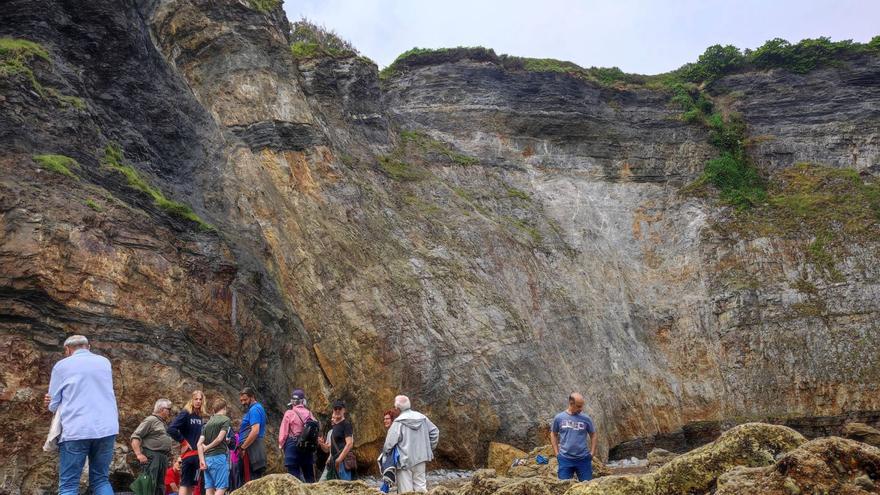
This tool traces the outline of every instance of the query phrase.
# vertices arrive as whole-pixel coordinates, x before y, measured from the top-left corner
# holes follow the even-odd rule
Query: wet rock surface
[[[828,437],[810,441],[787,453],[769,467],[732,470],[719,478],[716,495],[750,494],[787,495],[821,493],[858,494],[863,493],[880,493],[877,483],[880,478],[880,449],[860,442],[834,437]]]
[[[38,1],[12,0],[0,8],[0,34],[42,43],[51,59],[31,61],[40,85],[83,100],[77,106],[42,96],[25,77],[0,77],[0,344],[8,357],[0,365],[0,492],[36,494],[55,485],[55,459],[38,450],[50,422],[39,407],[65,336],[83,332],[112,362],[122,418],[118,459],[132,430],[160,395],[182,404],[195,387],[234,401],[238,387],[253,384],[268,410],[271,436],[292,388],[301,387],[324,420],[333,398],[347,399],[355,426],[356,452],[362,469],[373,468],[384,433],[379,415],[403,391],[442,429],[437,466],[483,466],[492,439],[527,448],[545,444],[546,424],[572,390],[582,390],[599,429],[601,456],[621,441],[665,435],[703,421],[735,423],[769,416],[813,418],[880,409],[878,242],[856,241],[834,263],[840,277],[831,281],[807,255],[808,238],[722,229],[732,213],[713,199],[679,194],[714,153],[704,128],[681,121],[667,94],[644,88],[609,88],[561,74],[510,71],[479,59],[423,65],[380,83],[374,66],[359,57],[302,62],[291,58],[283,10],[262,12],[238,0]],[[776,136],[755,142],[754,159],[772,171],[804,159],[874,174],[877,126],[875,58],[795,77],[778,71],[727,77],[731,107],[743,112],[750,131]],[[188,204],[214,231],[174,214],[103,162],[111,142],[125,150],[125,164],[170,199]],[[78,161],[70,177],[41,168],[32,157],[40,153],[62,154]],[[711,429],[684,436],[685,451],[721,434]],[[541,490],[533,481],[519,481],[516,490]],[[120,468],[115,483],[122,488],[130,475]],[[803,278],[814,284],[808,294],[797,288]],[[837,426],[802,423],[818,432]],[[797,125],[809,107],[808,129]]]

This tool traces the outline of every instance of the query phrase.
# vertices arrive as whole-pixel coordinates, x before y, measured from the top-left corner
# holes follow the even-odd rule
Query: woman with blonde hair
[[[205,399],[204,393],[200,390],[196,390],[191,393],[191,398],[167,429],[168,433],[172,438],[180,443],[180,455],[182,460],[181,464],[180,477],[179,495],[192,495],[194,488],[198,483],[200,469],[197,445],[202,432],[203,422],[202,417]]]

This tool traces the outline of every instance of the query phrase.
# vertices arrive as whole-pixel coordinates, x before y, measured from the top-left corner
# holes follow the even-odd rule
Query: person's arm
[[[60,404],[62,399],[62,390],[63,380],[59,375],[54,366],[51,373],[49,388],[44,400],[44,406],[51,412],[55,412]]]
[[[551,424],[551,428],[550,437],[551,443],[555,456],[559,457],[558,433],[558,426],[555,418]]]
[[[429,437],[431,449],[432,451],[435,450],[439,442],[439,437],[440,435],[439,428],[429,420],[427,420],[429,429]]]
[[[199,438],[197,445],[198,454],[200,465],[200,470],[206,470],[207,466],[205,458],[205,454],[206,448],[204,443],[205,439],[203,433]]]
[[[206,451],[215,447],[225,440],[226,434],[226,430],[224,429],[219,432],[217,437],[209,444],[205,446]]]
[[[179,490],[179,486],[175,483],[171,482],[173,483],[169,483],[170,488],[171,486],[172,492],[178,492]]]
[[[150,418],[148,417],[138,426],[131,436],[131,442],[132,450],[135,454],[139,462],[146,464],[149,460],[143,453],[141,449],[143,436],[148,433],[151,425]]]
[[[287,434],[289,429],[289,425],[291,418],[290,414],[288,414],[289,411],[284,414],[281,425],[279,429],[278,442],[279,447],[282,451],[284,448],[284,444],[287,438]]]
[[[591,443],[590,448],[590,452],[592,457],[596,457],[595,456],[597,445],[597,435],[595,429],[594,430],[590,435]]]
[[[260,429],[260,423],[255,424],[251,425],[250,430],[247,436],[241,443],[240,448],[243,450],[247,449],[257,439]]]
[[[383,448],[383,452],[390,453],[394,447],[398,444],[400,439],[401,423],[397,421],[394,421],[388,431]]]
[[[135,454],[138,461],[144,464],[148,463],[149,459],[142,453],[141,446],[141,439],[133,437],[131,439],[131,444],[132,450]]]
[[[325,435],[319,436],[318,440],[319,446],[323,452],[328,453],[329,453],[329,441],[326,440],[325,437],[329,437],[332,433],[332,428],[328,432],[326,436]]]

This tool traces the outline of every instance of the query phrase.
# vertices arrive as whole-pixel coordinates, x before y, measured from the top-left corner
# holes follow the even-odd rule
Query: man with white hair
[[[135,430],[131,436],[131,447],[142,467],[150,476],[156,480],[156,495],[164,495],[164,478],[174,439],[167,433],[167,423],[172,415],[172,404],[170,400],[162,398],[155,402],[152,414],[146,417]]]
[[[91,352],[87,338],[81,335],[73,335],[64,342],[65,358],[56,363],[52,369],[48,393],[44,396],[44,406],[60,415],[61,433],[59,445],[59,495],[75,495],[79,493],[79,481],[87,458],[89,462],[89,484],[93,495],[114,495],[109,480],[109,470],[113,455],[115,438],[119,431],[118,412],[113,387],[111,363],[108,359]]]
[[[397,477],[398,493],[413,492],[427,492],[426,473],[426,463],[434,459],[433,452],[439,441],[439,430],[426,416],[411,409],[410,398],[400,395],[395,398],[394,406],[402,412],[394,421],[388,431],[383,450],[386,455],[390,455],[395,446],[398,448],[399,462]]]

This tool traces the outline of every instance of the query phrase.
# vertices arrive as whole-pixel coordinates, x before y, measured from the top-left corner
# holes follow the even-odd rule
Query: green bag
[[[140,474],[130,486],[130,490],[136,495],[154,495],[156,490],[156,480],[146,472]]]

